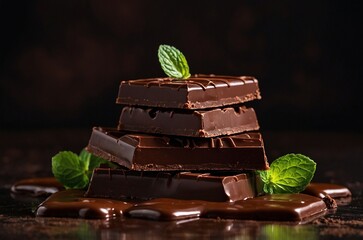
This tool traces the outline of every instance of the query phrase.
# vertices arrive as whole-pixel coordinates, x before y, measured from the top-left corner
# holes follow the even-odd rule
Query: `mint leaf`
[[[82,161],[78,155],[72,152],[68,151],[62,151],[55,155],[52,159],[52,171],[56,179],[63,184],[65,188],[84,189],[88,184],[90,178],[86,175],[88,168],[86,161]]]
[[[297,193],[303,191],[313,178],[316,168],[316,163],[308,157],[301,154],[288,154],[279,158],[272,162],[269,170],[265,171],[259,171],[261,179],[264,183],[264,192],[269,194],[292,193]]]
[[[188,64],[185,57],[182,52],[179,51],[179,50],[172,46],[166,45],[160,45],[158,51],[158,56],[160,64],[166,75],[173,78],[182,79],[186,79],[190,77],[189,68]]]
[[[84,149],[83,149],[80,154],[80,159],[87,163],[87,169],[88,169],[87,173],[89,178],[91,178],[92,174],[94,169],[100,167],[101,164],[107,165],[108,167],[113,168],[117,168],[117,165],[100,157],[98,157],[90,153]]]
[[[88,185],[94,169],[98,167],[102,164],[106,164],[112,168],[116,168],[117,165],[99,157],[93,155],[86,150],[82,150],[80,154],[78,155],[70,151],[62,151],[55,155],[52,159],[52,171],[56,179],[63,184],[65,188],[70,189],[82,189],[87,187]]]

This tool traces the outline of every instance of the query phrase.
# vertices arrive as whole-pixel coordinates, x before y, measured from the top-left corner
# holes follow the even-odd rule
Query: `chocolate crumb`
[[[313,221],[312,223],[321,227],[320,234],[321,235],[328,235],[332,236],[343,237],[348,235],[363,236],[363,230],[362,232],[363,224],[363,220],[346,220],[335,218],[327,217],[323,217]]]
[[[333,198],[328,195],[326,195],[323,199],[323,200],[326,205],[328,209],[333,209],[337,208],[337,203]]]
[[[340,226],[345,225],[355,227],[362,227],[363,229],[363,220],[346,220],[335,218],[327,217],[323,217],[313,221],[312,223],[318,225],[326,225],[334,227],[335,226],[339,227]]]

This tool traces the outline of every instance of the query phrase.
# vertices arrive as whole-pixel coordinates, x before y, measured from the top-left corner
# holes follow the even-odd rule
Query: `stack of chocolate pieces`
[[[122,81],[120,85],[117,102],[123,106],[118,126],[114,128],[94,127],[87,150],[97,156],[118,164],[120,169],[101,168],[95,169],[86,196],[119,199],[134,199],[169,198],[214,201],[235,201],[256,196],[262,191],[254,170],[265,170],[269,168],[257,119],[254,109],[246,106],[247,102],[261,98],[257,79],[253,77],[239,77],[208,75],[195,75],[185,80],[178,80],[170,78],[163,78]]]
[[[303,194],[263,194],[261,181],[255,170],[264,170],[269,168],[266,158],[261,134],[254,110],[247,107],[248,102],[261,98],[257,80],[252,77],[234,77],[207,75],[196,75],[186,80],[178,80],[167,78],[138,80],[121,82],[117,103],[123,106],[118,126],[114,128],[94,127],[87,149],[93,154],[118,164],[118,168],[98,168],[94,171],[87,191],[71,190],[61,191],[53,194],[37,208],[36,216],[96,218],[117,218],[122,216],[157,220],[179,220],[191,218],[211,218],[274,221],[308,222],[324,214],[328,206],[332,208],[336,207],[335,202],[330,196],[350,196],[349,190],[339,185],[310,184]]]

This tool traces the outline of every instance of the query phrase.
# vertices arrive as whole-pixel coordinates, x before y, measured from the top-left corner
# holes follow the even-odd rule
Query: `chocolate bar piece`
[[[199,109],[212,108],[242,103],[261,98],[257,79],[249,76],[239,76],[241,77],[210,75],[198,74],[182,80],[170,78],[158,78],[122,81],[120,85],[117,99],[117,103],[126,105],[186,109]]]
[[[122,132],[112,128],[106,128],[94,127],[86,150],[95,155],[116,163],[131,170],[158,171],[171,171],[176,170],[180,171],[205,170],[265,170],[269,168],[266,157],[262,138],[261,134],[257,132],[252,132],[235,135],[213,138],[203,138],[169,137]]]
[[[221,201],[221,202],[230,201],[235,201],[254,197],[263,193],[259,176],[256,176],[253,172],[243,173],[218,172],[206,173],[176,172],[146,172],[115,169],[100,168],[94,170],[88,190],[85,195],[87,197],[95,197],[116,199],[120,200],[138,198],[136,199],[170,198],[192,200]]]
[[[255,112],[252,108],[247,108],[243,106],[238,107],[219,109],[188,111],[176,111],[151,108],[124,107],[121,114],[118,127],[119,130],[153,133],[182,136],[197,137],[212,137],[224,135],[229,135],[249,131],[258,130],[259,126]]]

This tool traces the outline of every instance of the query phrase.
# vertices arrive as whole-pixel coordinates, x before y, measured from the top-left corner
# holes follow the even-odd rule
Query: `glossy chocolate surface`
[[[114,219],[127,217],[136,218],[141,218],[155,220],[177,220],[193,218],[212,218],[269,221],[308,222],[322,215],[326,212],[327,207],[322,198],[326,196],[322,194],[318,194],[319,197],[307,194],[277,194],[260,196],[232,202],[228,201],[224,202],[218,202],[198,200],[191,200],[168,198],[157,198],[142,201],[138,199],[123,201],[90,197],[83,191],[79,190],[62,190],[52,195],[39,205],[36,211],[36,217],[62,217],[100,219]],[[310,191],[314,193],[319,193],[331,192],[333,196],[342,196],[338,192],[345,187],[333,184],[326,184],[314,183],[309,186]],[[187,174],[193,180],[195,176]],[[214,195],[212,194],[217,192],[212,192],[209,196]],[[131,178],[130,182],[136,180]]]
[[[344,198],[349,197],[352,195],[350,190],[348,188],[341,185],[328,183],[310,183],[303,192],[303,193],[319,197],[323,197],[326,195],[328,195],[333,198]]]
[[[259,126],[254,108],[247,108],[243,106],[229,107],[231,108],[188,111],[181,111],[167,110],[152,108],[124,107],[121,114],[118,127],[119,130],[171,135],[195,137],[212,137],[224,135],[228,135],[250,131],[258,130]]]
[[[45,178],[34,178],[26,179],[19,181],[12,185],[11,190],[12,194],[25,195],[35,197],[48,196],[54,193],[64,189],[63,185],[59,182],[53,177],[47,177]]]
[[[136,106],[143,106],[169,108],[190,109],[199,109],[212,108],[242,103],[261,98],[257,80],[253,77],[245,76],[240,77],[197,74],[185,80],[180,80],[169,78],[156,78],[135,80],[123,81],[120,84],[118,96],[116,102],[120,104]]]
[[[117,169],[103,169],[99,168],[94,170],[89,187],[85,195],[87,197],[95,197],[117,199],[133,199],[170,198],[190,200],[201,200],[218,202],[235,201],[254,197],[263,193],[261,181],[253,172],[245,173],[213,172],[214,173],[168,172],[150,172],[128,171]]]
[[[36,216],[51,217],[63,217],[76,218],[99,219],[118,218],[123,216],[123,211],[132,206],[133,206],[133,203],[119,201],[115,201],[108,199],[86,198],[84,196],[84,191],[78,190],[66,190],[55,193],[49,197],[42,203],[38,207],[36,211]]]
[[[362,177],[360,173],[363,151],[361,144],[362,135],[354,133],[298,132],[267,132],[263,135],[266,145],[267,155],[274,159],[295,148],[297,152],[306,153],[317,156],[313,159],[318,161],[318,167],[313,181],[320,182],[332,182],[341,184],[348,187],[352,192],[351,202],[346,202],[340,205],[338,200],[338,208],[333,211],[328,211],[325,215],[306,224],[292,224],[288,222],[281,222],[247,221],[231,219],[195,218],[172,221],[152,221],[143,219],[129,218],[122,217],[114,220],[91,220],[72,218],[34,217],[34,208],[40,204],[43,198],[27,198],[25,194],[19,195],[15,200],[10,192],[10,186],[21,179],[39,176],[52,176],[50,165],[50,158],[60,149],[64,149],[64,143],[76,152],[84,147],[90,136],[90,131],[86,129],[71,131],[54,129],[45,131],[30,131],[2,132],[0,139],[0,147],[2,166],[0,170],[0,235],[2,239],[140,239],[147,237],[155,239],[302,239],[330,239],[358,239],[362,238],[363,210],[363,190]]]
[[[311,220],[325,213],[326,209],[325,203],[319,198],[303,194],[279,194],[262,196],[234,202],[215,202],[196,200],[184,200],[165,198],[158,198],[137,203],[105,199],[83,197],[84,192],[76,190],[66,190],[54,194],[41,204],[36,211],[36,216],[41,217],[63,217],[86,218],[99,218],[103,219],[127,217],[157,220],[176,220],[194,218],[210,218],[233,219],[249,220],[272,221],[285,221],[298,222]]]
[[[274,221],[288,221],[299,222],[304,220],[324,213],[326,209],[325,203],[320,199],[312,196],[301,194],[275,194],[241,200],[233,203],[223,202],[190,201],[170,199],[156,199],[137,204],[130,208],[125,210],[125,214],[130,217],[142,218],[156,220],[174,220],[197,217],[208,218],[234,219],[247,220]]]
[[[257,132],[252,132],[223,137],[209,138],[193,138],[173,137],[150,135],[131,133],[127,133],[111,128],[103,128],[98,127],[94,128],[87,147],[88,151],[95,155],[116,163],[131,170],[158,171],[171,171],[176,170],[180,171],[203,170],[264,170],[269,168],[265,152],[261,134]]]

